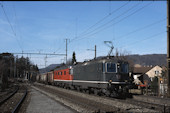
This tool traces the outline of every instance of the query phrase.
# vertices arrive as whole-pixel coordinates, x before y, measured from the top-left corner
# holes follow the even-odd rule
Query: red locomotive
[[[63,68],[59,68],[55,70],[54,71],[54,81],[58,81],[69,80],[73,80],[73,75],[71,73],[71,67],[61,67]]]

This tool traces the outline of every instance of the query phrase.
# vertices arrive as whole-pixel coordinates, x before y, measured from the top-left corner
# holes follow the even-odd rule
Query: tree
[[[8,67],[6,63],[5,64],[5,60],[0,60],[0,81],[1,85],[0,83],[1,89],[2,91],[6,89],[8,86],[8,68],[5,67]]]
[[[73,52],[72,59],[72,64],[76,64],[76,59],[75,52]]]
[[[38,72],[39,70],[37,66],[37,65],[32,64],[29,58],[28,57],[24,58],[23,56],[20,58],[16,58],[16,63],[17,73],[17,77],[24,78],[26,74],[30,75],[32,71],[33,72]]]
[[[158,92],[158,77],[156,75],[151,82],[151,88],[152,92],[156,95]]]
[[[13,61],[14,63],[14,58],[13,54],[9,53],[4,53],[0,54],[0,85],[2,90],[6,90],[4,89],[8,87],[8,78],[13,77],[13,73],[12,75],[13,72],[13,69],[12,68],[14,64]]]

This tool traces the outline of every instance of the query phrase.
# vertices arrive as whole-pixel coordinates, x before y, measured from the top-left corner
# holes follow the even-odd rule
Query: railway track
[[[14,113],[18,112],[19,109],[27,94],[27,90],[25,86],[19,86],[14,92],[7,97],[1,101],[0,109],[0,113],[7,113],[11,112]]]
[[[100,95],[100,98],[105,98],[113,100],[119,102],[123,102],[124,103],[136,105],[142,108],[146,108],[149,109],[157,111],[155,112],[170,113],[170,106],[165,104],[157,103],[155,103],[147,101],[148,102],[145,101],[134,99],[133,98],[119,99],[107,97],[106,96],[102,97]],[[127,110],[127,111],[135,108],[129,108],[125,110]],[[96,96],[98,96],[97,94]]]
[[[10,89],[10,90],[6,92],[1,94],[0,97],[0,106],[11,97],[18,91],[18,86],[16,86]]]
[[[147,101],[141,100],[133,99],[133,96],[129,98],[124,99],[122,98],[123,99],[118,99],[106,96],[104,96],[102,97],[97,94],[93,94],[101,98],[107,98],[115,101],[119,101],[120,103],[120,101],[124,103],[125,101],[127,104],[131,104],[139,106],[142,108],[145,108],[153,110],[164,113],[170,113],[170,105],[166,104],[162,104],[165,102],[162,103],[158,102],[157,103],[152,101]],[[127,108],[129,109],[124,109],[127,111],[135,108]]]
[[[53,86],[45,85],[36,84],[35,86],[41,90],[42,90],[51,94],[55,95],[54,98],[57,96],[58,97],[71,102],[72,104],[77,105],[81,107],[82,108],[86,109],[85,113],[86,112],[121,112],[158,112],[154,109],[150,109],[142,106],[137,105],[133,103],[129,103],[129,102],[125,100],[115,99],[107,97],[102,96],[102,97],[99,96],[86,94],[70,90],[68,90],[61,88],[57,88]],[[74,105],[70,105],[72,106]]]
[[[126,112],[122,110],[121,110],[118,108],[111,106],[112,105],[103,104],[100,102],[96,102],[89,99],[84,99],[84,97],[82,97],[70,94],[71,93],[64,92],[57,90],[42,86],[43,85],[36,85],[36,87],[40,88],[40,89],[48,92],[52,94],[56,94],[58,97],[66,100],[85,109],[89,111],[87,112],[100,112],[98,111],[103,112]]]
[[[164,113],[169,113],[170,111],[170,106],[166,105],[163,105],[159,103],[153,103],[141,101],[132,99],[126,99],[126,102],[136,105],[150,109],[151,109]]]

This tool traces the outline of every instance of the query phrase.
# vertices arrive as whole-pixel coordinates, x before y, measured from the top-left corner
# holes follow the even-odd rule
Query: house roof
[[[154,67],[134,67],[133,72],[135,74],[143,74],[147,72]]]

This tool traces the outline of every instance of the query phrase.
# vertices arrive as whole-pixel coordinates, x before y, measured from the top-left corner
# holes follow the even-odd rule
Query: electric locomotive
[[[54,75],[53,79],[55,80],[53,80],[55,85],[62,87],[70,88],[72,85],[73,76],[72,73],[72,66],[61,66],[63,67],[56,68],[54,71]]]
[[[74,87],[78,87],[80,89],[87,89],[91,92],[96,92],[99,94],[104,94],[110,96],[117,97],[128,93],[128,88],[130,84],[129,79],[129,67],[128,62],[115,57],[109,58],[111,57],[104,57],[106,58],[97,59],[93,59],[95,60],[85,62],[81,64],[76,64],[78,65],[73,66],[73,79],[72,84]]]
[[[42,82],[47,82],[50,84],[56,85],[65,88],[74,89],[82,91],[87,91],[90,93],[95,93],[101,95],[105,95],[115,97],[121,97],[127,94],[128,94],[128,90],[130,86],[129,67],[129,65],[127,61],[120,59],[117,57],[102,57],[104,58],[99,58],[88,61],[74,65],[70,66],[62,66],[58,68],[51,72],[45,73],[47,74],[42,74],[41,77],[36,77]]]

